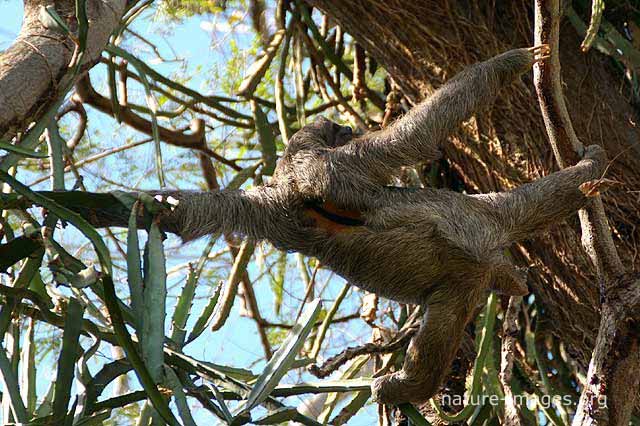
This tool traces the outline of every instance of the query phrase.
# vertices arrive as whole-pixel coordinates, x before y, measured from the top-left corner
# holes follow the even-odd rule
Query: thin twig
[[[328,376],[348,361],[360,355],[375,355],[394,352],[403,348],[409,344],[409,342],[418,329],[419,324],[412,324],[399,332],[389,343],[383,344],[368,343],[361,346],[353,347],[348,348],[341,353],[329,359],[320,366],[313,364],[308,367],[308,371],[315,376],[319,378],[324,378]]]
[[[204,153],[237,171],[241,170],[241,167],[216,153],[206,146],[206,142],[204,136],[204,122],[201,120],[192,120],[192,132],[190,133],[168,129],[164,127],[158,126],[158,131],[160,139],[171,145],[193,149]],[[76,86],[76,95],[79,100],[92,106],[102,112],[109,115],[113,115],[113,103],[108,99],[100,94],[92,87],[88,76],[79,80]],[[148,135],[153,134],[153,128],[151,120],[147,120],[135,113],[125,106],[120,106],[120,117],[124,123],[135,129]]]

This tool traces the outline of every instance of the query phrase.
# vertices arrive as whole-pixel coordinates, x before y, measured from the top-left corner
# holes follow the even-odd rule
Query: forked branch
[[[389,353],[394,352],[408,345],[410,340],[415,334],[418,328],[416,323],[415,325],[407,327],[401,331],[388,343],[384,344],[368,343],[361,346],[353,347],[349,347],[339,354],[329,359],[321,365],[313,364],[308,367],[310,373],[319,378],[324,378],[328,376],[350,360],[362,355],[372,355]]]
[[[583,245],[597,268],[599,278],[603,282],[601,320],[596,344],[589,367],[587,378],[573,422],[573,426],[592,425],[628,425],[640,384],[640,355],[638,350],[640,337],[638,332],[640,300],[640,280],[626,273],[614,244],[601,198],[597,194],[580,214]],[[551,58],[534,66],[534,80],[539,101],[551,145],[560,167],[576,163],[583,153],[583,146],[575,134],[564,100],[561,83],[559,53],[559,23],[562,16],[558,0],[535,0],[535,44],[548,44],[551,49]]]

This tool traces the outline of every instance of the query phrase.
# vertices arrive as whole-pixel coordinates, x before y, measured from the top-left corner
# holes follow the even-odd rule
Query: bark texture
[[[494,2],[370,0],[349,1],[311,0],[310,4],[316,6],[333,18],[387,69],[409,100],[417,102],[465,66],[515,47],[530,46],[533,39],[533,12],[529,1],[500,1]],[[628,270],[638,271],[637,241],[640,236],[637,228],[640,206],[637,194],[640,178],[640,155],[638,113],[631,104],[621,78],[611,66],[611,60],[593,51],[584,55],[579,48],[581,39],[565,20],[561,28],[561,60],[565,96],[576,133],[585,145],[596,143],[605,147],[612,162],[608,174],[609,178],[621,181],[623,185],[605,193],[603,199],[621,258]],[[548,143],[530,75],[518,84],[505,91],[488,113],[468,122],[446,147],[444,156],[471,192],[486,192],[511,188],[556,170],[551,148]],[[595,269],[581,246],[579,222],[576,218],[541,237],[519,245],[511,251],[521,265],[530,266],[529,283],[568,350],[586,372],[598,331],[600,312],[599,285]]]
[[[23,25],[15,43],[6,50],[0,53],[0,137],[7,139],[26,128],[29,123],[37,119],[47,110],[47,106],[60,95],[60,89],[66,86],[71,71],[68,67],[74,52],[74,44],[67,36],[45,28],[40,20],[41,9],[48,5],[54,5],[58,14],[65,20],[73,32],[77,27],[75,20],[75,2],[71,0],[50,1],[46,0],[25,0]],[[87,0],[86,4],[89,27],[87,42],[83,63],[87,70],[96,63],[112,32],[116,27],[125,9],[126,0]]]
[[[582,243],[597,269],[599,279],[603,282],[600,292],[603,299],[599,331],[587,376],[587,385],[583,388],[572,426],[600,425],[628,426],[640,383],[640,359],[638,351],[638,334],[637,325],[640,320],[640,282],[625,271],[614,244],[600,195],[596,194],[579,214],[582,231]],[[535,24],[534,39],[536,44],[548,44],[551,48],[550,58],[534,66],[534,81],[550,142],[560,168],[579,160],[579,154],[584,148],[574,131],[565,103],[561,81],[561,73],[559,57],[559,32],[562,15],[559,0],[536,0],[535,5]],[[615,345],[622,341],[627,347],[622,351]],[[635,324],[635,331],[630,330],[630,324]]]

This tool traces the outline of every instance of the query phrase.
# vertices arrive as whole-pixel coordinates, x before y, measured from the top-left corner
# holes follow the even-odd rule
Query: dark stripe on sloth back
[[[338,224],[345,226],[364,226],[365,223],[359,212],[355,212],[342,210],[335,207],[329,203],[320,204],[315,202],[306,203],[306,207],[307,207],[326,219]]]

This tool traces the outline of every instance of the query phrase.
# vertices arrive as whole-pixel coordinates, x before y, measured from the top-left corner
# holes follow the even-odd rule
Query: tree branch
[[[182,131],[168,129],[158,125],[158,131],[160,139],[171,145],[197,150],[232,168],[237,171],[242,169],[234,162],[226,159],[213,151],[206,146],[204,123],[200,120],[196,119],[191,122],[191,133],[186,133]],[[113,116],[113,103],[108,99],[97,92],[92,86],[88,75],[79,80],[76,86],[76,95],[79,101],[86,103],[92,106],[105,114]],[[125,105],[121,105],[119,113],[121,118],[124,123],[137,130],[148,135],[152,135],[153,131],[152,123],[134,112]]]
[[[565,104],[561,82],[559,52],[559,22],[561,18],[558,0],[548,1],[536,0],[535,44],[548,44],[551,49],[551,58],[534,66],[534,81],[545,125],[557,163],[562,168],[569,164],[574,164],[578,162],[585,148],[576,135]],[[598,268],[599,274],[613,278],[623,274],[624,270],[613,241],[600,196],[596,195],[580,215],[583,233],[583,244],[594,263]]]
[[[324,378],[328,376],[348,361],[360,355],[370,355],[388,353],[394,352],[408,345],[411,339],[417,331],[419,324],[416,323],[408,326],[396,334],[390,342],[385,344],[368,343],[361,346],[353,347],[349,347],[339,354],[329,359],[320,366],[313,364],[308,367],[308,371],[315,376],[319,378]]]
[[[587,377],[587,383],[582,392],[579,404],[572,424],[576,426],[589,425],[611,425],[620,426],[628,424],[640,386],[640,335],[637,331],[640,325],[640,280],[625,271],[613,241],[601,198],[597,195],[590,201],[585,210],[580,212],[583,245],[597,268],[599,277],[604,284],[601,290],[602,302],[600,326]],[[562,16],[560,11],[559,0],[535,0],[535,44],[548,44],[551,48],[551,58],[534,67],[534,81],[550,142],[560,168],[577,162],[583,151],[583,146],[575,134],[564,100],[560,76],[559,45],[559,23]]]
[[[130,209],[119,201],[112,193],[95,193],[80,191],[39,191],[42,195],[79,214],[93,226],[99,228],[114,226],[119,227],[127,227]],[[25,209],[33,205],[32,201],[15,194],[0,194],[0,210],[15,209]],[[148,227],[152,218],[146,210],[138,218],[138,224],[140,228]],[[170,224],[160,223],[160,227],[163,232],[178,233],[179,229]]]
[[[73,56],[74,46],[69,38],[44,27],[39,18],[40,11],[45,2],[41,0],[26,0],[25,5],[23,25],[15,43],[0,55],[0,136],[9,139],[22,130],[31,122],[36,120],[46,111],[49,104],[60,96],[59,89],[65,86],[72,71],[68,66]],[[88,18],[90,23],[86,47],[83,58],[83,69],[89,69],[98,61],[112,31],[116,28],[125,9],[126,0],[114,0],[106,2],[97,0],[88,0],[86,4]],[[55,2],[56,9],[63,19],[75,17],[68,15],[75,10],[75,3],[71,0],[60,0]]]

